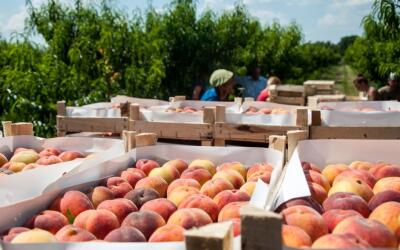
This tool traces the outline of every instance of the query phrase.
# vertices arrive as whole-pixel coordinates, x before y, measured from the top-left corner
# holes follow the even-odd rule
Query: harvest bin
[[[87,191],[98,184],[103,183],[104,179],[117,174],[134,164],[137,159],[152,159],[162,164],[167,161],[173,159],[181,159],[187,162],[191,162],[195,159],[207,159],[211,161],[217,166],[225,162],[240,162],[246,167],[259,162],[268,162],[273,166],[270,181],[270,186],[275,186],[280,176],[283,162],[283,155],[278,150],[259,148],[250,148],[234,147],[230,148],[208,147],[173,145],[161,145],[150,146],[134,149],[122,156],[103,162],[93,165],[82,165],[74,169],[50,185],[47,186],[42,194],[36,197],[19,202],[8,206],[0,207],[0,231],[4,232],[12,227],[21,225],[32,216],[45,209],[51,204],[54,199],[68,190],[76,190]],[[80,249],[84,250],[97,249],[169,249],[173,250],[184,249],[194,249],[189,246],[186,248],[184,242],[159,243],[106,243],[102,242],[82,243],[60,243],[38,244],[11,244],[2,242],[3,249]],[[269,199],[270,191],[267,185],[259,179],[250,203],[253,204],[264,204]],[[240,239],[236,237],[233,241],[229,236],[232,231],[232,226],[229,222],[219,225],[222,231],[227,232],[227,238],[230,238],[230,244],[235,246],[235,249],[240,249],[239,243]],[[196,239],[196,232],[188,231],[187,239],[191,240]],[[137,141],[131,143],[131,145],[142,144]],[[216,234],[214,240],[219,241]],[[135,138],[140,138],[140,134]]]

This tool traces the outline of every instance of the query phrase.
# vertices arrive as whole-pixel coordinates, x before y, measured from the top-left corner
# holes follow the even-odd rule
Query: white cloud
[[[372,4],[373,0],[333,0],[333,2],[332,6],[336,7],[353,6],[368,5]]]
[[[15,32],[19,32],[23,31],[25,22],[25,18],[26,19],[28,15],[26,9],[24,8],[20,8],[20,11],[17,13],[13,15],[7,20],[2,28],[2,32],[9,34]]]

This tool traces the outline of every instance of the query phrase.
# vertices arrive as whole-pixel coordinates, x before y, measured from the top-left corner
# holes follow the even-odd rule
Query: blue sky
[[[294,21],[301,25],[306,41],[328,41],[337,42],[342,36],[356,34],[362,34],[361,21],[362,17],[369,13],[373,0],[241,0],[247,6],[251,14],[256,17],[264,24],[271,23],[274,19],[278,19],[280,23],[285,24]],[[0,32],[3,37],[9,38],[11,33],[23,30],[24,22],[24,18],[26,17],[25,0],[0,0]],[[237,1],[233,0],[198,0],[198,9],[200,13],[206,9],[209,8],[218,12],[232,8]],[[149,1],[145,0],[115,0],[119,8],[125,9],[129,12],[137,8],[144,9],[148,6]],[[164,0],[153,0],[152,3],[155,8],[160,11],[165,10],[170,1]],[[37,6],[47,0],[31,0]],[[61,0],[61,2],[69,3],[73,2],[73,0]],[[94,0],[85,0],[89,2],[97,2]]]

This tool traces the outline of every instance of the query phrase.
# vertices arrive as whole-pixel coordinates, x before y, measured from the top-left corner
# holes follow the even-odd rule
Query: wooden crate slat
[[[75,132],[103,132],[120,133],[124,130],[129,129],[129,120],[127,117],[117,118],[88,117],[73,117],[57,116],[57,129],[61,132],[69,133],[70,132],[74,133]]]
[[[292,105],[296,105],[303,106],[305,105],[305,97],[290,97],[278,96],[272,97],[271,95],[270,100],[271,102],[276,103]]]
[[[336,127],[314,126],[310,126],[310,139],[400,139],[400,127]]]

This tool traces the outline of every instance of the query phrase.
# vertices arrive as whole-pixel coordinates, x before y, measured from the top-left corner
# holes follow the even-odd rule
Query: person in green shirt
[[[388,81],[388,85],[381,88],[378,91],[380,99],[381,100],[395,100],[400,101],[400,87],[399,82],[398,84],[399,79],[398,75],[395,73],[390,73],[390,75]]]

